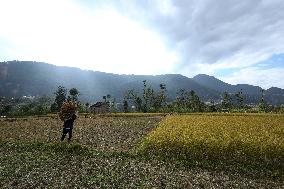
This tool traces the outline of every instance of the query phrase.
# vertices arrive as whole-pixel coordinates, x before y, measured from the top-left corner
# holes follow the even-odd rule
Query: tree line
[[[110,112],[145,112],[143,113],[152,112],[175,112],[179,113],[196,112],[269,112],[284,113],[284,106],[275,106],[269,105],[265,102],[265,98],[264,90],[261,90],[261,94],[258,105],[252,106],[244,103],[244,95],[242,90],[241,90],[234,94],[224,92],[219,102],[212,101],[208,102],[203,102],[199,97],[194,90],[187,90],[181,89],[177,91],[175,99],[170,99],[167,95],[167,84],[161,83],[156,91],[144,80],[142,86],[142,91],[128,90],[125,93],[123,101],[119,103],[116,102],[116,99],[109,94],[102,96],[103,101],[109,105]],[[87,102],[83,103],[79,101],[80,92],[75,87],[68,90],[63,86],[59,86],[54,93],[54,97],[45,96],[32,98],[28,97],[15,99],[11,98],[0,97],[0,116],[6,115],[11,116],[43,115],[58,112],[64,101],[71,101],[75,103],[79,112],[89,112],[89,108],[90,104]],[[116,104],[123,104],[120,109]]]
[[[203,102],[199,97],[194,90],[188,90],[181,89],[177,92],[175,100],[170,100],[167,96],[167,91],[165,83],[160,84],[159,91],[156,91],[148,85],[146,80],[143,81],[143,89],[141,93],[133,90],[127,90],[123,103],[123,109],[125,113],[131,111],[129,104],[134,106],[136,112],[176,112],[180,113],[195,112],[282,112],[283,107],[279,106],[275,106],[269,105],[265,102],[264,97],[264,89],[261,90],[261,96],[258,105],[254,106],[249,105],[244,103],[244,95],[242,89],[234,94],[229,94],[228,92],[224,92],[221,98],[220,102],[211,101],[209,102]]]

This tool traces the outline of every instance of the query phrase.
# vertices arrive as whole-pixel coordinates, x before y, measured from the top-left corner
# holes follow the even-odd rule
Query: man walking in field
[[[61,139],[62,142],[67,134],[67,132],[69,136],[68,138],[68,142],[70,142],[72,137],[72,131],[74,122],[77,117],[74,113],[70,119],[64,121],[63,129],[63,133]]]

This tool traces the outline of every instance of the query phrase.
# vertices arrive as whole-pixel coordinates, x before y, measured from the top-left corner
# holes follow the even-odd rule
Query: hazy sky
[[[213,75],[231,84],[242,83],[257,85],[267,88],[274,86],[284,88],[284,0],[278,0],[127,0],[8,0],[0,0],[0,61],[17,60],[28,60],[41,61],[53,64],[69,66],[114,73],[137,74],[152,74],[179,73],[191,77],[197,74],[202,73]]]

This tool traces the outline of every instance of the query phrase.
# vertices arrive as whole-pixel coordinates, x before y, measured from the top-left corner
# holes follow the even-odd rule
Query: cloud
[[[10,57],[13,59],[42,61],[58,65],[78,67],[80,68],[101,71],[116,73],[133,74],[154,74],[171,72],[173,65],[177,58],[174,52],[168,51],[160,37],[154,32],[143,27],[143,25],[130,19],[120,13],[114,2],[110,6],[104,1],[97,1],[92,5],[93,1],[85,1],[92,7],[86,6],[78,6],[78,2],[69,0],[47,0],[43,1],[31,0],[10,0],[8,1],[0,1],[0,22],[1,24],[0,37],[4,43],[0,43],[0,61],[5,61]],[[10,50],[7,45],[11,46]]]
[[[243,83],[249,83],[265,87],[272,86],[279,86],[283,87],[283,69],[274,68],[268,69],[255,68],[254,65],[270,59],[273,55],[277,54],[284,53],[284,0],[251,0],[247,1],[231,0],[216,1],[208,0],[181,0],[149,1],[136,1],[131,4],[124,5],[124,12],[141,21],[162,35],[170,48],[175,50],[181,58],[181,62],[175,66],[175,72],[181,73],[190,76],[200,73],[205,73],[213,75],[222,69],[241,70],[232,74],[230,78],[223,78],[232,83],[242,82]],[[273,63],[267,61],[268,65]],[[133,7],[136,7],[133,12]]]
[[[274,86],[275,87],[279,87],[284,89],[284,82],[283,84],[284,76],[284,68],[278,68],[262,69],[258,67],[248,67],[250,68],[245,68],[224,77],[220,77],[218,78],[228,83],[235,84],[248,84],[260,86],[266,89],[267,89]]]
[[[151,26],[161,32],[161,34],[167,38],[172,46],[179,51],[184,58],[184,64],[216,64],[230,67],[235,66],[244,67],[268,58],[272,55],[277,53],[284,52],[284,1],[280,0],[265,0],[261,1],[257,0],[244,1],[234,0],[215,1],[209,0],[181,0],[179,1],[158,1],[163,3],[157,3],[153,5],[152,1],[143,1],[142,6],[139,2],[139,6],[149,10],[146,18]],[[144,14],[142,14],[145,20]]]
[[[283,68],[276,68],[268,67],[262,68],[254,66],[260,62],[270,65],[271,61],[265,61],[274,55],[284,53],[284,0],[221,0],[217,1],[209,0],[101,0],[94,1],[90,0],[83,1],[79,0],[63,0],[59,1],[53,0],[46,1],[28,0],[24,2],[20,0],[8,0],[0,8],[0,22],[4,29],[0,29],[0,37],[4,36],[9,47],[1,48],[1,59],[3,52],[11,57],[16,53],[19,59],[30,59],[30,55],[34,54],[34,60],[47,61],[60,64],[64,61],[76,66],[79,62],[84,68],[119,73],[151,74],[160,73],[181,73],[187,76],[193,76],[199,73],[216,74],[219,70],[226,69],[236,71],[225,79],[233,83],[249,81],[253,84],[282,86],[280,72]],[[257,81],[261,73],[270,75],[276,74],[278,78],[266,77],[267,81]],[[236,77],[241,74],[242,80]]]

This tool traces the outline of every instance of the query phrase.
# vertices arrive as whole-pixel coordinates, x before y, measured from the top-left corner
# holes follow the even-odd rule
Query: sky
[[[284,0],[278,0],[138,0],[21,0],[0,0],[0,61],[19,60],[27,60],[45,62],[61,66],[70,66],[90,70],[122,74],[142,74],[151,75],[176,73],[191,77],[201,73],[211,75],[231,84],[243,83],[261,86],[266,89],[273,86],[284,88]]]

